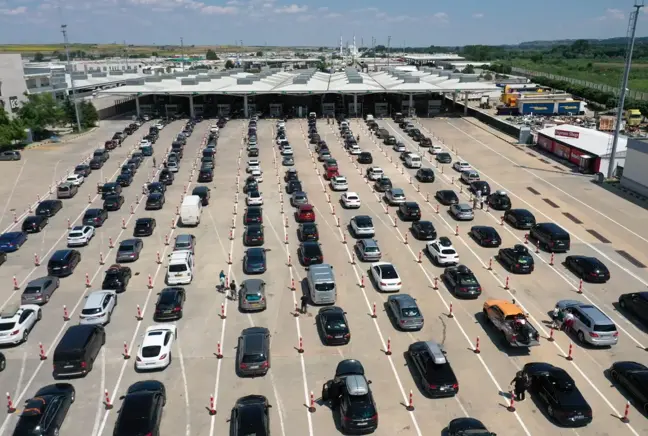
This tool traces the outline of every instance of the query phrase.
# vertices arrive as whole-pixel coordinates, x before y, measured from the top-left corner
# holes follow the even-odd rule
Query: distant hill
[[[521,49],[542,49],[562,45],[569,45],[578,40],[576,39],[567,39],[569,40],[537,41],[521,42],[517,47]],[[603,45],[625,45],[627,41],[625,37],[613,37],[615,38],[599,39],[585,39],[592,44]],[[648,44],[648,37],[637,37],[635,43],[638,44]]]

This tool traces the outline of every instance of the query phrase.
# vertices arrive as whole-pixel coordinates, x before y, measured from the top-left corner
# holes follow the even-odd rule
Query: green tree
[[[469,64],[462,70],[462,73],[467,74],[475,74],[475,71],[473,65]]]
[[[23,103],[18,112],[18,116],[22,121],[26,127],[30,128],[37,135],[45,130],[49,127],[61,126],[66,121],[64,109],[58,104],[53,95],[49,93],[42,93],[40,94],[26,94],[27,101]]]
[[[256,57],[262,57],[263,55],[263,51],[257,51],[256,53]]]
[[[83,129],[87,129],[92,128],[96,126],[99,119],[98,113],[94,105],[89,101],[83,100],[79,105],[79,111],[81,120],[81,124]]]
[[[44,61],[44,56],[41,52],[37,52],[34,56],[33,62],[40,62]]]
[[[225,69],[230,69],[234,68],[234,62],[232,60],[228,59],[225,64]]]
[[[214,50],[210,49],[208,49],[206,55],[206,59],[209,60],[219,60],[219,58]]]
[[[4,108],[0,105],[0,147],[6,146],[11,144],[15,141],[24,140],[26,136],[22,122],[18,119],[10,119]]]
[[[493,78],[492,74],[488,72],[485,75],[484,73],[483,79],[487,81],[491,81]]]

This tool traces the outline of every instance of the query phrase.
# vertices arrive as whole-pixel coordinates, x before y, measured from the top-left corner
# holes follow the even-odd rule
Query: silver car
[[[294,207],[300,207],[298,206],[309,204],[309,201],[306,193],[301,191],[297,191],[299,192],[294,192],[291,197],[291,205]]]
[[[389,311],[399,328],[403,330],[422,330],[424,323],[424,319],[414,298],[408,294],[398,294],[396,295],[390,295],[387,300]]]
[[[196,237],[191,234],[178,234],[175,239],[175,243],[172,251],[176,251],[189,250],[195,255]]]
[[[139,259],[140,254],[143,248],[143,243],[142,239],[138,238],[133,238],[122,241],[119,246],[116,256],[116,263],[129,262],[133,262]]]
[[[44,304],[48,302],[54,292],[60,285],[60,280],[58,277],[48,276],[38,278],[29,282],[23,291],[21,298],[21,304]]]
[[[397,205],[406,202],[406,197],[403,190],[399,188],[390,188],[385,193],[385,198],[389,205]]]
[[[242,311],[259,311],[267,309],[265,286],[265,281],[258,279],[247,279],[242,284],[239,291],[239,309]]]
[[[355,245],[359,260],[366,262],[376,262],[381,260],[381,252],[378,243],[375,239],[358,239]]]
[[[94,291],[87,296],[85,304],[80,314],[80,324],[98,324],[105,325],[110,322],[112,313],[117,303],[117,295],[115,290],[101,290],[99,291]]]
[[[555,306],[563,313],[571,312],[574,316],[573,332],[578,338],[581,343],[599,347],[606,346],[612,346],[617,344],[619,333],[614,322],[603,312],[597,307],[591,304],[582,302],[575,300],[560,300]]]
[[[468,204],[464,203],[454,204],[450,206],[449,211],[452,216],[457,220],[464,221],[469,221],[474,219],[474,212],[472,207]]]

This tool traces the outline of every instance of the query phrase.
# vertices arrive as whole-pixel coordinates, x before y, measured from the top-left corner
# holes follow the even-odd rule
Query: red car
[[[336,177],[340,175],[338,171],[337,167],[328,167],[324,176],[324,177],[326,180],[330,180],[332,177]]]
[[[309,204],[304,204],[306,205],[301,205],[296,213],[296,221],[300,223],[307,222],[314,222],[316,217],[315,216],[315,212],[313,206]]]

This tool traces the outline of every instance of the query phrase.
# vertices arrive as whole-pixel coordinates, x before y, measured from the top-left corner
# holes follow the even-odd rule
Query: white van
[[[307,275],[307,280],[309,292],[309,296],[312,303],[317,305],[322,304],[335,304],[336,298],[336,284],[332,266],[328,264],[310,265]]]
[[[346,121],[342,121],[340,124],[340,129],[347,128],[349,128],[349,123]]]
[[[373,115],[369,114],[367,114],[366,117],[366,122],[373,121],[374,119]]]
[[[421,156],[417,154],[413,153],[406,155],[405,162],[406,166],[410,168],[421,168],[422,162]]]
[[[182,204],[180,208],[180,222],[182,225],[193,226],[197,226],[200,222],[202,211],[202,202],[200,196],[196,195],[191,195],[185,197]]]
[[[194,261],[194,256],[191,250],[181,250],[177,251],[174,251],[168,255],[168,261],[166,283],[171,286],[176,285],[190,284],[193,279],[193,274],[195,266]]]

